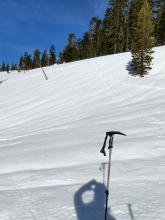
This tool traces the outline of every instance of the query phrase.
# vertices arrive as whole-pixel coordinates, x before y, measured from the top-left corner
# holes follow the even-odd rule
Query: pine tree
[[[45,49],[42,55],[41,62],[41,66],[44,67],[49,65],[49,58],[46,50]]]
[[[164,45],[165,43],[165,1],[160,8],[155,26],[155,30],[156,42],[158,45]]]
[[[130,1],[128,0],[126,0],[124,6],[124,13],[123,11],[124,15],[123,27],[124,33],[124,37],[123,42],[124,42],[123,46],[123,50],[126,51],[128,51],[129,47],[129,15]]]
[[[89,32],[90,38],[92,49],[92,57],[95,57],[100,55],[101,53],[102,37],[102,21],[97,17],[93,17],[90,21],[90,25]]]
[[[7,70],[5,62],[3,62],[1,67],[1,71],[6,71]]]
[[[63,64],[65,61],[63,56],[63,52],[60,52],[59,54],[57,63],[59,64]]]
[[[29,53],[27,58],[28,62],[27,61],[28,64],[28,68],[29,70],[32,69],[33,63],[32,55]]]
[[[137,23],[138,16],[141,8],[142,6],[143,0],[132,0],[130,4],[129,13],[129,22],[128,27],[129,25],[128,30],[128,41],[129,49],[131,49],[131,46],[132,40],[134,37],[134,29]]]
[[[11,65],[11,70],[13,71],[18,69],[16,62],[15,65],[13,62]]]
[[[24,69],[24,70],[28,70],[29,69],[28,60],[28,54],[29,53],[25,52],[23,57]]]
[[[152,57],[151,55],[153,51],[152,50],[152,44],[153,46],[152,39],[152,33],[153,29],[152,20],[151,8],[147,0],[144,0],[144,3],[143,3],[140,11],[132,34],[133,38],[131,42],[132,62],[134,70],[134,71],[142,77],[151,69],[151,65]]]
[[[81,58],[84,59],[91,58],[93,54],[92,47],[92,41],[91,41],[89,32],[85,32],[83,35],[82,39],[81,40]]]
[[[50,47],[49,58],[49,65],[54,65],[56,62],[56,56],[55,51],[55,47],[53,45]]]
[[[66,47],[64,49],[62,53],[64,55],[62,55],[64,63],[65,62],[70,62],[74,61],[79,60],[79,53],[78,51],[76,38],[74,34],[75,33],[70,33],[68,37],[68,43]]]
[[[26,68],[25,67],[24,57],[22,55],[20,58],[19,64],[19,68],[20,70],[24,70],[24,72]]]
[[[8,64],[7,63],[6,68],[7,73],[9,73],[10,69],[10,65]]]
[[[112,13],[111,12],[111,8],[107,8],[105,12],[104,18],[103,21],[103,32],[104,36],[103,47],[104,55],[111,54],[112,52],[111,47],[112,49],[112,45],[110,37],[111,35],[111,28],[110,30],[111,24],[111,17]]]
[[[35,49],[33,57],[33,66],[32,64],[33,68],[39,68],[41,66],[40,61],[40,53],[39,49]]]
[[[80,60],[83,59],[83,50],[82,39],[80,38],[78,38],[77,43],[78,59]]]
[[[129,1],[127,0],[109,0],[109,7],[106,11],[105,17],[103,21],[103,30],[106,42],[107,42],[107,46],[109,47],[108,52],[111,53],[117,53],[126,50],[127,44],[127,37],[128,9],[128,5]]]
[[[25,51],[23,58],[24,66],[25,70],[29,70],[32,69],[32,61],[33,63],[32,58],[31,54],[29,54],[26,52]]]

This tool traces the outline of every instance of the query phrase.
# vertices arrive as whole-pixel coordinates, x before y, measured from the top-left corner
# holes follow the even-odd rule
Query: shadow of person
[[[75,194],[74,199],[74,203],[78,219],[79,220],[104,220],[105,206],[105,189],[106,191],[105,185],[101,184],[103,183],[96,182],[96,180],[93,180],[89,182],[81,187]],[[108,209],[107,220],[116,220],[109,212],[109,210]]]

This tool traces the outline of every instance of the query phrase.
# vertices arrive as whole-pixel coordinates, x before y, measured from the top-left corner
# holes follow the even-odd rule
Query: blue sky
[[[50,45],[54,44],[58,53],[62,48],[63,48],[67,41],[68,33],[73,32],[75,33],[77,37],[80,37],[84,31],[88,30],[89,22],[92,16],[98,16],[102,18],[104,14],[105,9],[108,4],[108,0],[4,0],[0,1],[0,20],[1,24],[0,33],[0,64],[3,61],[12,61],[17,62],[19,58],[25,51],[32,52],[35,48],[39,48],[41,50],[45,49],[49,49]]]

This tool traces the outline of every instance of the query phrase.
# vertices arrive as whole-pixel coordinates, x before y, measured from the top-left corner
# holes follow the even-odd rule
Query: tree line
[[[102,20],[96,16],[89,21],[89,29],[85,32],[83,34],[81,38],[76,38],[75,33],[69,33],[67,43],[63,50],[60,52],[57,60],[50,61],[50,52],[49,55],[49,59],[46,51],[44,51],[40,59],[40,53],[38,49],[34,50],[33,60],[30,54],[26,53],[21,57],[18,65],[19,69],[29,69],[50,65],[56,62],[59,63],[70,62],[95,57],[105,55],[131,51],[132,55],[132,65],[135,71],[142,76],[150,69],[150,64],[152,60],[152,47],[165,44],[165,0],[109,0],[108,8],[105,11],[104,17]],[[16,64],[12,66],[16,69]]]
[[[25,52],[24,55],[21,56],[18,64],[16,63],[12,63],[11,66],[7,63],[7,65],[4,61],[0,67],[0,71],[5,71],[9,72],[11,70],[15,70],[19,71],[23,70],[23,71],[37,68],[47,66],[52,65],[56,63],[56,54],[54,45],[53,44],[50,48],[49,52],[48,52],[45,50],[42,52],[41,53],[39,49],[35,49],[33,53],[33,56],[31,53]]]

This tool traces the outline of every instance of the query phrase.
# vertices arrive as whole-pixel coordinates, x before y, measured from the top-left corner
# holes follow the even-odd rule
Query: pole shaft
[[[42,66],[41,68],[44,74],[46,80],[48,80],[48,78]]]
[[[46,80],[48,80],[48,78],[44,70],[44,69],[40,63],[40,67],[44,75]]]
[[[106,199],[105,214],[105,220],[107,219],[107,212],[108,204],[109,190],[110,176],[111,161],[112,149],[113,148],[109,148],[109,158],[108,171],[107,184],[106,195]]]
[[[109,151],[109,158],[108,171],[107,184],[107,191],[109,191],[110,175],[111,162],[112,148],[110,148]]]
[[[107,214],[108,202],[108,192],[106,190],[106,201],[105,214],[105,218],[104,219],[106,220],[107,218]]]

